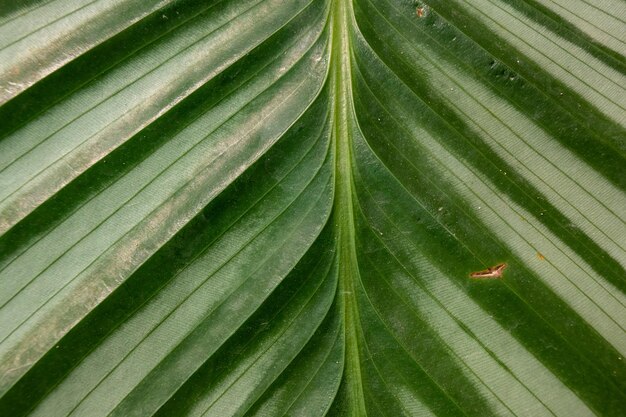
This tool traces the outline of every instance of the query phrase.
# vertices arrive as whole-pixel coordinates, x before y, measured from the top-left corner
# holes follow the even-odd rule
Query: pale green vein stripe
[[[527,18],[512,7],[497,0],[478,0],[486,2],[482,7],[488,7],[492,14],[463,0],[475,10],[496,24],[509,34],[515,36],[532,50],[534,50],[552,62],[552,64],[562,68],[565,72],[577,77],[580,82],[595,90],[623,109],[626,102],[620,95],[614,93],[613,98],[605,94],[611,90],[607,88],[601,91],[597,88],[602,87],[602,83],[609,83],[611,87],[618,88],[620,92],[626,90],[624,86],[597,68],[584,61],[585,55],[578,54],[585,49],[579,48],[573,51],[564,46],[570,43],[560,44],[559,40],[567,40],[552,32],[548,31],[539,24]],[[577,59],[581,66],[586,66],[579,75],[574,74],[577,68],[570,68],[562,64],[560,59],[552,59],[555,55],[559,58],[567,58],[568,55]],[[512,27],[508,25],[503,25],[493,17],[508,17],[507,21],[512,21],[516,24]],[[589,83],[591,74],[597,76],[598,83]],[[545,43],[549,46],[542,50],[538,47]],[[620,75],[626,76],[626,74],[616,72]],[[533,41],[540,41],[539,44]]]
[[[623,23],[626,23],[626,5],[623,1],[609,0],[595,0],[591,1],[587,0],[580,0],[581,3],[596,13],[600,13],[605,18],[611,18]],[[566,7],[571,5],[561,0],[555,1],[553,0],[548,0],[562,5],[567,10],[573,12],[574,7]],[[575,6],[578,4],[574,0],[570,4]],[[539,0],[544,1],[546,0]]]
[[[582,0],[584,4],[601,12],[607,16],[612,16],[624,23],[626,23],[626,7],[622,1],[621,8],[618,0],[617,5],[615,0]]]
[[[431,152],[438,159],[445,159],[444,156],[449,159],[442,161],[440,166],[459,166],[461,161],[453,158],[449,152],[439,145],[438,142],[419,126],[415,125],[411,118],[407,118],[405,124],[411,126],[410,130],[415,137],[426,136],[432,139],[419,142],[430,148]],[[585,273],[590,279],[593,274],[596,278],[592,279],[604,288],[609,287],[608,292],[603,295],[618,302],[621,306],[626,306],[626,300],[620,292],[607,282],[606,283],[593,272]],[[488,192],[484,190],[475,193],[472,201],[477,201],[475,207],[480,210],[481,206],[485,204],[484,201],[498,197],[497,189],[491,184]],[[567,258],[581,269],[585,271],[592,271],[590,267],[579,257],[571,252]],[[547,235],[545,228],[541,234],[545,237],[550,236],[549,242],[558,242],[559,240],[551,234]],[[519,213],[512,218],[524,222],[526,218],[524,214]],[[401,111],[401,106],[391,100],[387,102],[394,104],[393,109]],[[529,217],[528,218],[536,217],[537,213],[533,215],[526,213]],[[463,173],[456,176],[459,178],[465,178]],[[556,245],[554,250],[558,247],[562,245]],[[468,182],[469,186],[474,183]],[[544,214],[538,213],[540,215]]]
[[[117,216],[112,223],[107,221],[107,224],[115,226],[115,229],[119,234],[125,232],[132,227],[135,223],[126,224],[122,230],[117,230],[122,228],[122,224],[119,222],[123,221],[127,223],[128,219],[128,211],[131,209],[137,219],[142,219],[143,213],[150,210],[154,205],[158,206],[159,201],[147,206],[144,204],[140,211],[133,203],[132,205],[132,199],[131,202],[121,207],[119,213],[122,213],[122,215]],[[14,316],[11,309],[13,307],[16,305],[20,306],[19,299],[23,298],[22,294],[18,294],[16,299],[12,299],[4,308],[2,312],[3,315]],[[44,277],[47,277],[47,281],[51,280],[54,276],[55,271],[60,268],[63,269],[57,264],[59,263],[55,261],[51,268],[46,267],[44,271]],[[41,279],[38,279],[33,281],[36,288],[32,289],[29,289],[29,293],[35,294],[39,293],[44,294],[48,294],[50,290],[46,292],[36,289],[46,284],[44,281],[43,285]],[[76,256],[67,257],[69,256],[64,256],[57,259],[57,261],[65,259],[65,263],[69,262],[69,265],[74,267],[74,270],[81,265],[76,266]],[[145,194],[154,196],[154,187],[150,188],[143,187],[140,194],[147,195]],[[174,174],[181,179],[179,180],[187,181],[190,175],[186,171],[184,176],[179,172],[172,171],[173,175]],[[223,155],[224,148],[218,147],[216,151],[222,152],[215,157],[212,161],[206,161],[206,163],[210,163],[215,164],[219,156]],[[102,236],[97,236],[92,233],[93,239],[97,239],[97,243],[101,245]],[[85,251],[80,249],[80,246],[75,251],[73,247],[71,252],[75,255],[77,250],[79,254],[84,254]],[[154,185],[158,188],[164,187],[162,186],[164,185],[157,182],[152,184],[152,181],[150,185]],[[179,192],[175,187],[168,191],[176,193]],[[80,257],[84,262],[92,260],[90,259],[84,259],[83,260],[84,256]],[[69,283],[64,284],[62,288],[68,285],[71,281],[67,282]],[[33,258],[22,258],[27,261]],[[68,252],[63,255],[68,255],[72,254]],[[164,197],[170,197],[170,193]],[[186,161],[182,160],[180,163],[184,163]],[[216,150],[214,148],[213,152],[214,154]],[[97,257],[97,253],[100,251],[97,251],[95,256]],[[119,212],[116,210],[115,215]],[[206,155],[206,151],[202,153]],[[202,158],[200,158],[200,162],[202,162]],[[125,211],[127,215],[123,215]],[[32,306],[32,302],[28,304]],[[101,229],[100,231],[102,234],[103,232]],[[114,235],[113,238],[117,236]],[[105,244],[108,242],[104,242]]]
[[[607,5],[610,13],[598,8],[593,5],[580,0],[538,0],[542,5],[554,12],[567,21],[595,40],[623,55],[626,55],[626,44],[624,36],[626,29],[626,2],[622,1],[613,1]]]
[[[244,13],[240,18],[244,19],[254,12],[258,19],[266,15],[268,30],[257,33],[254,27],[247,27],[242,33],[239,25],[230,20],[215,36],[205,35],[202,40],[189,46],[183,54],[176,55],[176,60],[166,63],[156,71],[151,71],[147,77],[141,77],[133,88],[108,101],[102,103],[79,122],[71,124],[68,128],[76,132],[68,138],[68,131],[61,130],[39,147],[8,167],[0,173],[0,181],[5,183],[0,198],[5,198],[0,207],[4,219],[0,224],[0,232],[9,228],[55,192],[122,143],[183,99],[213,77],[221,72],[257,45],[247,38],[252,35],[259,44],[292,20],[294,16],[270,12],[273,3],[268,3]],[[113,113],[107,112],[103,125],[89,123],[94,117],[100,121],[103,112],[111,106],[117,110]],[[310,5],[302,0],[298,12]],[[310,38],[317,35],[317,31],[309,31]],[[184,61],[185,71],[178,68]],[[41,164],[52,164],[42,169]],[[64,146],[60,146],[59,140],[63,140]],[[134,96],[129,101],[128,94]],[[239,51],[233,55],[232,50]],[[85,133],[86,125],[90,126]]]
[[[0,51],[27,37],[35,35],[43,29],[49,27],[62,20],[65,20],[65,24],[69,23],[67,18],[101,0],[89,0],[86,2],[83,0],[71,0],[63,2],[58,2],[54,3],[48,7],[38,7],[36,11],[27,12],[28,18],[14,19],[0,26]]]
[[[66,19],[61,20],[41,29],[1,50],[0,55],[0,105],[14,97],[39,80],[93,47],[135,23],[172,0],[151,0],[147,2],[140,0],[97,1],[83,9],[79,8]],[[118,13],[125,13],[125,19],[118,19]]]
[[[82,123],[76,131],[67,128],[79,121],[89,113],[99,108],[101,104],[124,92],[130,86],[158,70],[167,63],[175,62],[177,56],[225,27],[230,22],[263,0],[257,0],[251,4],[244,3],[249,7],[231,7],[214,14],[211,21],[192,18],[183,26],[162,34],[157,40],[118,63],[101,75],[102,79],[95,79],[68,95],[24,126],[3,139],[0,143],[0,168],[3,172],[8,167],[52,137],[61,132],[66,136],[77,133],[82,137],[89,136],[116,119],[104,111]],[[55,145],[62,148],[63,141]]]
[[[18,6],[18,9],[3,15],[0,15],[0,27],[27,14],[37,12],[35,11],[54,2],[61,2],[58,0],[42,0],[34,4],[26,5],[22,5]]]
[[[399,385],[397,388],[397,395],[402,404],[405,409],[409,410],[409,417],[436,417],[436,415],[428,408],[423,405],[419,400],[414,393],[405,386]]]
[[[626,75],[608,66],[578,46],[545,29],[540,25],[517,12],[514,8],[504,5],[497,5],[489,0],[477,0],[473,3],[456,4],[459,8],[465,10],[479,19],[491,30],[540,65],[549,73],[586,99],[597,108],[617,123],[626,127],[626,119],[624,115],[626,108]],[[506,28],[501,24],[507,22]],[[517,61],[523,58],[518,56]]]

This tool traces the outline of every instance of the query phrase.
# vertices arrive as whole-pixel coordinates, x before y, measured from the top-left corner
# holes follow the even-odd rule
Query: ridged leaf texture
[[[626,410],[626,3],[622,0],[88,0],[20,0],[0,3],[0,415],[5,416],[487,416],[625,416]]]

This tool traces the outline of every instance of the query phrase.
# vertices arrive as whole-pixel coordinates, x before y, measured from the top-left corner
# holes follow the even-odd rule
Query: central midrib
[[[353,16],[351,0],[333,0],[331,15],[331,63],[330,73],[332,90],[331,94],[332,106],[332,137],[335,156],[335,185],[334,218],[338,247],[339,277],[339,296],[343,317],[345,337],[345,356],[344,381],[347,397],[347,408],[352,416],[366,416],[362,384],[358,343],[359,335],[359,319],[356,293],[357,289],[358,272],[355,243],[355,227],[353,213],[353,188],[351,151],[352,145],[352,132],[355,127],[351,79],[351,51],[349,26]]]

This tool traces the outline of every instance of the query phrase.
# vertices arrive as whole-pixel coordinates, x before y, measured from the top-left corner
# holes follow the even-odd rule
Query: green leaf
[[[205,0],[25,0],[0,4],[0,415],[13,416],[565,416],[623,416],[626,405],[626,6],[623,1],[507,0]]]

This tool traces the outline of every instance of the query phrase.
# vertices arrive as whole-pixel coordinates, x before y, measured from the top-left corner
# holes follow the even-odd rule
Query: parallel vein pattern
[[[626,8],[622,1],[504,0],[465,1],[359,0],[189,0],[133,1],[25,0],[0,6],[0,415],[28,416],[621,416],[626,408],[626,194]],[[502,278],[478,280],[468,274],[503,262],[507,265]]]

